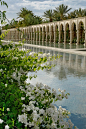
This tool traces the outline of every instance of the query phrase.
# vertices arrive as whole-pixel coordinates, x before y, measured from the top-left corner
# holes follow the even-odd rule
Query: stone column
[[[79,43],[79,30],[77,28],[77,44],[76,45],[80,44]]]
[[[31,33],[29,29],[29,43],[31,39]]]
[[[50,38],[50,44],[51,42],[51,36],[52,32],[51,31],[49,32]]]
[[[64,43],[66,43],[66,29],[64,32]]]
[[[38,32],[36,30],[36,44],[37,46],[38,36]]]
[[[55,48],[56,38],[56,31],[54,31],[54,46]]]
[[[32,30],[31,32],[31,42],[32,40]]]
[[[47,47],[47,42],[48,32],[46,30],[46,45]]]
[[[41,35],[39,30],[39,46],[40,44],[40,40],[41,36],[40,38]]]
[[[42,46],[44,42],[44,31],[42,31]]]
[[[84,45],[86,48],[86,28],[84,32],[85,34],[85,41]]]
[[[17,28],[16,30],[16,42],[17,40]],[[12,37],[12,36],[11,35],[11,37]]]
[[[28,44],[28,27],[26,30],[26,40]]]
[[[28,34],[29,28],[27,27],[26,36],[27,42],[28,44]]]
[[[35,29],[33,33],[34,33],[33,43],[34,41],[35,43]]]
[[[71,29],[70,31],[70,44],[72,44],[72,33],[73,33]]]
[[[20,34],[21,32],[19,30],[19,42],[20,40]]]
[[[61,31],[59,29],[59,44],[61,41]]]

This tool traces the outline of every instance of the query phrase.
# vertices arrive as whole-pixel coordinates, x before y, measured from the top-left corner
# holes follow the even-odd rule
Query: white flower
[[[9,126],[7,125],[6,124],[5,129],[9,129]]]
[[[61,92],[60,88],[59,87],[58,91]]]
[[[25,97],[21,97],[21,100],[25,100]]]
[[[8,109],[7,107],[7,111],[10,111],[9,107]]]
[[[1,120],[0,118],[0,124],[4,123],[3,122],[2,118]]]
[[[21,122],[26,124],[27,122],[27,114],[23,113],[25,114],[19,115],[18,116],[18,120]]]
[[[0,69],[0,72],[4,71],[2,70],[4,69]]]
[[[29,55],[33,56],[35,53],[36,52],[30,52]]]
[[[7,84],[5,84],[5,87],[7,87]]]
[[[44,110],[42,109],[40,109],[39,112],[40,114],[44,114]]]

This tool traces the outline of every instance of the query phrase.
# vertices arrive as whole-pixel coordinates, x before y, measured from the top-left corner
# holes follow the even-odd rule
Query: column
[[[61,31],[59,29],[59,44],[61,41]]]
[[[50,36],[49,45],[51,48],[51,32],[50,30],[49,34]]]
[[[27,28],[25,28],[25,43],[27,43]]]
[[[36,44],[37,46],[38,36],[38,32],[36,30]]]
[[[40,44],[40,37],[41,35],[39,30],[39,32],[39,46]]]
[[[79,30],[77,28],[77,44],[76,45],[80,44],[79,43]]]
[[[32,30],[31,32],[31,42],[32,40]]]
[[[70,44],[72,44],[72,30],[70,30]]]
[[[50,38],[50,43],[51,41],[51,31],[49,32]]]
[[[42,31],[42,46],[44,42],[44,31]]]
[[[46,45],[47,47],[47,42],[48,32],[46,30]]]
[[[64,43],[66,43],[66,31],[64,31]]]
[[[54,46],[55,48],[56,38],[56,31],[54,31]]]
[[[29,28],[27,28],[27,44],[29,40]]]
[[[85,41],[84,45],[86,48],[86,28],[84,32],[85,34]]]
[[[34,35],[33,42],[35,42],[35,29],[34,31]]]

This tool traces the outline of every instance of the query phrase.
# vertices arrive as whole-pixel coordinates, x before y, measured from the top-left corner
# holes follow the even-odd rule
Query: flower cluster
[[[70,119],[67,121],[66,122],[65,118],[68,118],[68,114],[70,114],[70,112],[69,112],[65,109],[60,106],[59,107],[58,109],[52,104],[53,100],[61,100],[65,97],[66,99],[68,94],[65,94],[65,90],[63,91],[62,92],[59,88],[58,90],[62,93],[61,94],[57,94],[56,90],[54,89],[53,88],[51,93],[51,88],[48,86],[44,84],[44,86],[42,83],[38,84],[37,82],[36,86],[30,85],[32,84],[27,84],[25,88],[25,90],[21,85],[20,88],[22,92],[23,90],[26,94],[26,96],[21,97],[21,99],[24,103],[22,106],[23,106],[23,111],[22,109],[23,114],[22,115],[18,115],[18,118],[19,122],[24,123],[26,127],[32,127],[34,129],[39,129],[45,127],[47,129],[56,129],[60,128],[67,129],[71,129],[73,128],[73,124]],[[27,97],[28,99],[28,105],[25,104],[25,100]]]

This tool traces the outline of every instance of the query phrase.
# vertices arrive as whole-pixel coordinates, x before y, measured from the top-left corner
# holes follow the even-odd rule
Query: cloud
[[[12,19],[17,17],[17,13],[20,12],[20,9],[25,7],[29,10],[33,11],[34,14],[42,17],[45,11],[51,9],[55,9],[55,7],[57,7],[62,4],[66,5],[70,8],[72,8],[71,12],[72,11],[76,9],[82,8],[82,9],[86,8],[86,0],[78,0],[78,3],[77,0],[70,0],[72,1],[66,0],[5,0],[3,1],[7,2],[8,6],[8,10],[5,6],[0,6],[0,10],[5,10],[7,11],[6,15],[7,14],[8,19]]]

